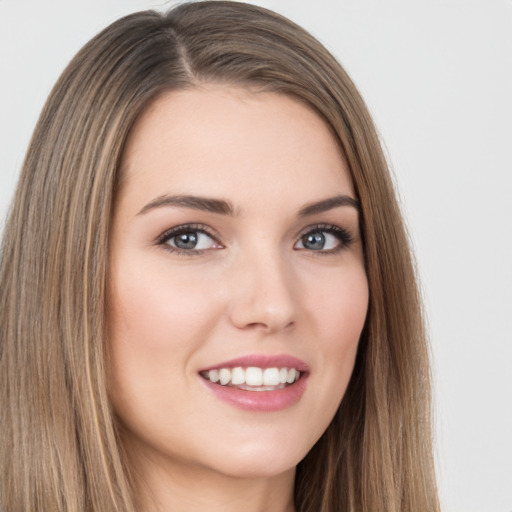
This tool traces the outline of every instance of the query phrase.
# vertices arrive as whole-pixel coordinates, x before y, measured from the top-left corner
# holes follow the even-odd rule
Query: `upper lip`
[[[211,365],[200,370],[200,372],[223,368],[248,367],[272,368],[275,367],[281,368],[285,367],[290,368],[294,368],[301,372],[309,372],[309,366],[305,362],[298,358],[287,354],[279,354],[275,355],[263,354],[251,354]]]

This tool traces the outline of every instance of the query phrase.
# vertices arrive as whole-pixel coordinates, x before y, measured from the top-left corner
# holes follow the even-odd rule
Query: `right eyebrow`
[[[177,195],[175,196],[163,195],[154,199],[145,205],[138,214],[139,215],[144,214],[153,209],[167,206],[182,207],[205,211],[213,213],[232,216],[236,215],[235,209],[229,201],[199,196],[189,195]]]

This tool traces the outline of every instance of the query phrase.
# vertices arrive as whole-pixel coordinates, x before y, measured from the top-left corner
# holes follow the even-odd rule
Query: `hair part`
[[[351,381],[338,411],[328,429],[297,468],[295,495],[297,512],[373,512],[438,511],[438,505],[432,457],[428,352],[418,289],[408,241],[387,166],[373,122],[355,86],[331,54],[307,32],[281,16],[259,7],[228,1],[207,1],[180,5],[165,14],[148,11],[130,15],[114,23],[89,42],[69,64],[52,91],[40,117],[26,157],[4,236],[0,267],[0,424],[3,440],[0,450],[0,509],[15,512],[34,510],[77,512],[134,512],[136,508],[131,473],[108,398],[107,294],[110,220],[119,180],[119,166],[129,131],[143,110],[163,93],[214,82],[289,95],[311,106],[329,125],[346,158],[362,211],[361,225],[370,295],[370,305]]]

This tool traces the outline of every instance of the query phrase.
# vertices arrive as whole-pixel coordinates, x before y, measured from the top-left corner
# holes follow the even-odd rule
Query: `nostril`
[[[265,322],[260,322],[242,323],[238,326],[236,322],[233,322],[238,329],[243,330],[249,331],[256,330],[260,330],[268,332],[274,332],[284,330],[290,330],[295,324],[294,320],[287,323],[282,323],[278,321],[273,320],[269,320]]]

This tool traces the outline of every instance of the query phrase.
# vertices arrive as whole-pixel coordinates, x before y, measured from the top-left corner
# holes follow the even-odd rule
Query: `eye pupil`
[[[304,248],[314,250],[320,250],[324,248],[326,242],[325,237],[320,231],[316,233],[311,233],[307,234],[302,237],[302,243]]]
[[[198,242],[198,237],[197,233],[191,232],[184,232],[174,237],[174,243],[177,248],[184,249],[194,249]]]

